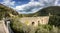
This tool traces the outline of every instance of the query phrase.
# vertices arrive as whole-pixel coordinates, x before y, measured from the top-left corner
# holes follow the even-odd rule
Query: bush
[[[60,26],[60,16],[51,16],[49,20],[49,24],[52,25],[54,25],[58,27]]]
[[[53,26],[49,25],[40,25],[42,26],[38,26],[38,28],[35,33],[60,33],[60,29],[59,28],[54,26],[53,24]]]

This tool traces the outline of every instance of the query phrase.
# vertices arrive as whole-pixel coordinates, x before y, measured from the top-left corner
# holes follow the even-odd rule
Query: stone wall
[[[43,24],[48,24],[49,18],[49,16],[44,16],[42,17],[24,17],[20,19],[21,22],[27,24],[27,25],[31,25],[38,26],[38,23]]]

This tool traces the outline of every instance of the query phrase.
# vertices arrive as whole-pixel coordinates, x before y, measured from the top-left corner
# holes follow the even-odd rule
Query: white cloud
[[[10,7],[10,6],[14,6],[15,2],[16,1],[8,0],[2,0],[4,1],[0,3],[3,4]]]
[[[59,0],[56,0],[55,3],[55,5],[57,5]]]
[[[27,13],[25,12],[29,13],[33,13],[40,9],[42,9],[44,7],[49,6],[53,6],[55,2],[55,0],[40,0],[36,1],[32,0],[28,3],[23,5],[18,6],[17,5],[15,9],[19,12],[23,13]]]
[[[32,0],[28,3],[23,5],[17,6],[16,5],[16,10],[20,12],[21,10],[22,12],[23,13],[27,13],[25,12],[30,13],[31,13],[35,12],[41,8],[39,7],[43,7],[45,5],[43,4],[42,4],[39,2]]]
[[[55,6],[60,6],[60,0],[56,0],[55,2]]]

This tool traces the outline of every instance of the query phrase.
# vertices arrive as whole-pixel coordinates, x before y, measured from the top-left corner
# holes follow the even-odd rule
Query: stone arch
[[[34,23],[36,22],[32,22],[32,25],[36,24]]]

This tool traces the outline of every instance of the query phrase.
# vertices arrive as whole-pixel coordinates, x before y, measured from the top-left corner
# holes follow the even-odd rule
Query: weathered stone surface
[[[38,22],[41,24],[48,24],[49,18],[49,16],[45,16],[41,17],[24,17],[19,20],[23,23],[27,23],[25,24],[30,25],[38,26]],[[34,22],[34,23],[33,24],[33,22]]]
[[[9,33],[8,28],[5,26],[4,21],[0,21],[0,33]]]

